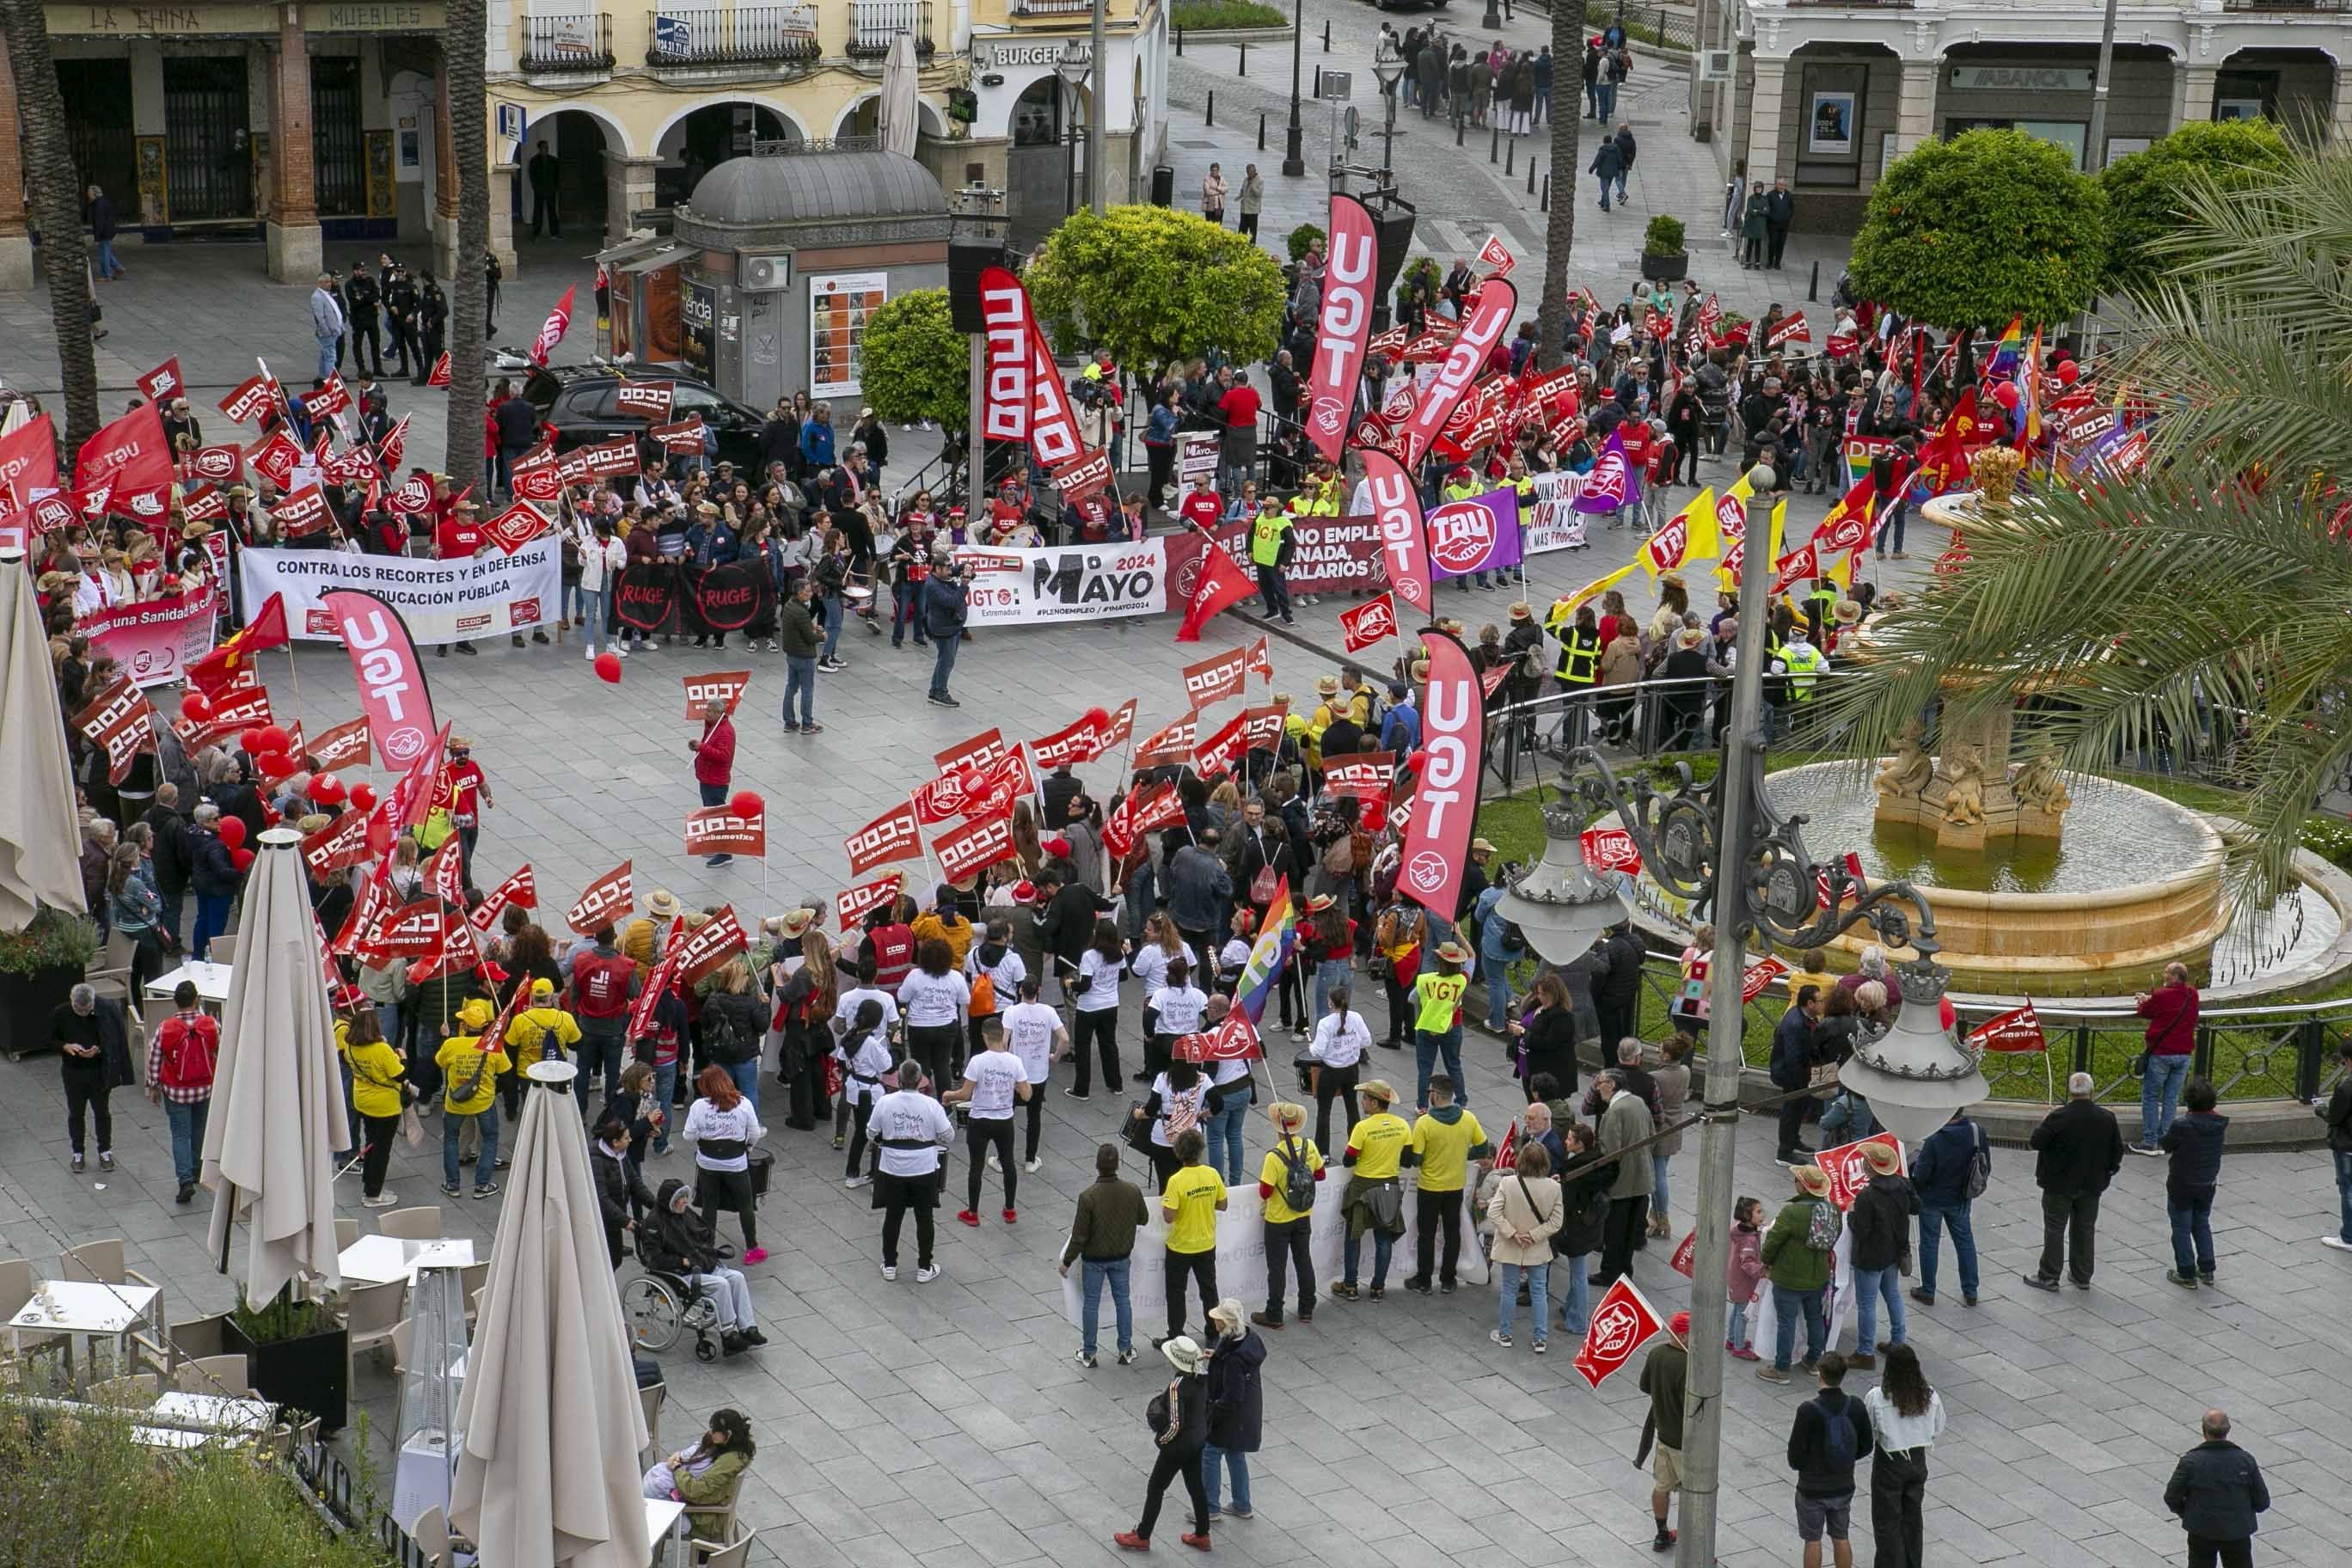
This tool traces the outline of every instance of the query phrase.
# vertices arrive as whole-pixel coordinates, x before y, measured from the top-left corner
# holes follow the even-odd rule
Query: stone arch
[[[812,139],[807,126],[796,111],[781,101],[746,93],[724,93],[681,107],[671,113],[655,132],[643,154],[668,158],[676,149],[666,149],[665,143],[672,141],[672,132],[691,115],[712,108],[734,104],[747,104],[782,121],[786,140],[805,141]]]

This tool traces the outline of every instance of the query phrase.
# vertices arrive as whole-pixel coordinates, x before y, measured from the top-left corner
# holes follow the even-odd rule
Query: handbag
[[[1171,1405],[1168,1390],[1163,1388],[1152,1397],[1147,1405],[1146,1415],[1147,1424],[1155,1436],[1164,1434],[1169,1429],[1171,1420]]]

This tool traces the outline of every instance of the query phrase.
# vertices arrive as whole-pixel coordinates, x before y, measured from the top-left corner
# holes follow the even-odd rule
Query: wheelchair
[[[656,1265],[648,1255],[647,1244],[641,1240],[636,1247],[637,1260],[645,1271],[621,1287],[621,1300],[625,1319],[635,1344],[656,1357],[670,1349],[685,1332],[694,1334],[696,1360],[705,1363],[716,1362],[721,1352],[719,1307],[707,1289],[688,1284],[684,1277]]]

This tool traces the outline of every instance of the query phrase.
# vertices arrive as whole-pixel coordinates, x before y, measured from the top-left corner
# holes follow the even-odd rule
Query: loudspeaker
[[[1391,299],[1396,282],[1409,256],[1415,226],[1415,212],[1400,201],[1373,210],[1372,214],[1378,243],[1378,264],[1374,298],[1384,304]]]
[[[1001,239],[976,237],[951,237],[948,249],[949,288],[952,323],[958,331],[975,334],[985,330],[980,294],[980,274],[990,266],[1009,266],[1009,252]]]

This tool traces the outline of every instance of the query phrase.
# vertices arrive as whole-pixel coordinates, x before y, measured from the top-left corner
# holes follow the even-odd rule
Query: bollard
[[[1819,297],[1820,261],[1816,260],[1812,265],[1807,298],[1810,302],[1818,302]]]
[[[1516,138],[1513,142],[1506,144],[1505,173],[1507,178],[1512,177],[1515,174]]]
[[[1208,127],[1214,127],[1214,93],[1212,89],[1208,94],[1204,120],[1204,125]]]
[[[1261,111],[1257,140],[1257,151],[1265,151],[1266,142],[1267,117],[1265,111]]]
[[[1322,96],[1322,87],[1323,70],[1319,63],[1315,68],[1314,86],[1311,97],[1318,101]]]
[[[1244,42],[1239,46],[1239,64],[1238,76],[1245,79],[1247,73],[1246,67],[1248,45]]]
[[[1530,163],[1528,174],[1527,195],[1533,196],[1536,193],[1537,167],[1531,155]]]
[[[1183,31],[1181,27],[1174,30],[1175,46],[1174,52],[1179,58],[1183,54]]]
[[[1457,117],[1455,121],[1456,135],[1456,146],[1460,149],[1465,143],[1465,121]]]
[[[1490,165],[1496,161],[1500,150],[1499,136],[1499,127],[1495,127],[1490,132],[1490,144],[1489,158]]]
[[[1323,48],[1326,53],[1330,52],[1330,22],[1327,19],[1323,34]]]
[[[1541,196],[1538,205],[1538,212],[1549,212],[1552,183],[1550,175],[1547,174],[1543,182]]]

